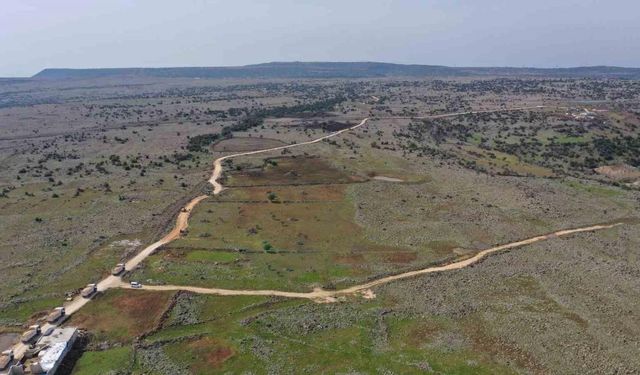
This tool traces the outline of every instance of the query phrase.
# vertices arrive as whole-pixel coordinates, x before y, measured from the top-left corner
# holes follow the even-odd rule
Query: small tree
[[[264,251],[268,253],[274,252],[273,251],[273,246],[266,240],[262,242],[263,248]]]

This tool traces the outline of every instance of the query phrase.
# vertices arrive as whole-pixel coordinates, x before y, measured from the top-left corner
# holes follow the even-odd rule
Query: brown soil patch
[[[419,323],[409,331],[406,337],[406,340],[408,344],[414,347],[419,347],[430,340],[437,332],[441,331],[441,328],[434,322],[427,321],[425,322],[421,322]]]
[[[595,172],[599,174],[607,177],[614,180],[634,180],[640,178],[640,170],[632,166],[625,164],[620,164],[618,165],[602,166],[594,169]]]
[[[390,254],[386,256],[386,261],[392,263],[410,263],[416,260],[418,255],[414,252],[395,252]]]
[[[196,373],[208,373],[206,370],[211,367],[216,368],[220,367],[224,362],[235,355],[235,351],[231,348],[218,340],[208,337],[189,342],[188,347],[198,359],[198,362],[192,366]]]
[[[44,311],[40,311],[32,314],[29,318],[28,321],[29,325],[34,324],[36,324],[36,321],[47,316],[50,312],[51,311],[45,310]]]
[[[361,264],[365,262],[365,257],[361,254],[351,254],[347,255],[343,255],[335,256],[334,259],[336,263],[341,264]]]
[[[455,249],[459,247],[457,243],[445,241],[431,241],[426,245],[436,253],[436,254],[441,255],[449,255],[453,253]]]
[[[172,293],[165,293],[138,291],[130,291],[126,292],[119,292],[111,298],[111,296],[98,295],[90,305],[74,314],[71,320],[71,324],[92,331],[100,331],[108,334],[112,333],[119,339],[129,341],[154,327],[164,312]]]
[[[255,137],[234,137],[234,138],[222,140],[216,143],[212,146],[212,150],[218,152],[243,152],[278,147],[288,144],[276,139]]]
[[[487,353],[492,357],[506,357],[516,363],[519,367],[528,369],[535,374],[544,374],[546,372],[540,363],[529,353],[519,348],[514,344],[488,334],[483,328],[483,322],[472,319],[466,327],[465,332],[472,339],[474,350]]]
[[[231,175],[230,179],[226,184],[227,187],[239,186],[262,186],[285,185],[322,184],[347,183],[358,182],[364,181],[364,179],[351,176],[332,166],[327,162],[321,158],[310,156],[293,156],[291,157],[285,157],[269,158],[262,167],[236,171],[230,171]]]
[[[327,201],[343,201],[345,193],[345,185],[311,185],[309,186],[288,186],[266,187],[259,187],[243,188],[242,194],[246,194],[246,199],[252,201],[266,201],[268,198],[268,193],[272,192],[276,194],[278,200],[282,202],[289,202],[287,201],[300,202]]]
[[[186,255],[184,250],[172,248],[164,248],[163,254],[163,258],[166,260],[174,260],[183,259]]]
[[[162,313],[167,302],[167,299],[154,293],[131,293],[114,301],[114,306],[128,317],[133,319],[136,323],[140,324],[153,323],[153,320],[148,318],[158,316]]]

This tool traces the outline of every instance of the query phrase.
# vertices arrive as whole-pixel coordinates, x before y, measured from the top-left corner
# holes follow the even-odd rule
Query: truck
[[[46,319],[48,323],[52,324],[58,321],[63,317],[65,316],[65,308],[63,307],[56,307],[47,317],[47,319]]]
[[[97,290],[97,285],[93,283],[89,284],[81,291],[81,296],[84,298],[91,298],[91,297]]]
[[[41,329],[39,325],[33,325],[29,327],[29,330],[25,331],[21,337],[21,339],[20,339],[22,343],[27,344],[29,343],[41,333]]]
[[[14,358],[14,355],[13,350],[4,350],[0,356],[0,371],[5,370],[7,369],[12,362]]]
[[[121,263],[118,263],[112,270],[112,275],[117,276],[121,274],[125,271],[125,264]]]

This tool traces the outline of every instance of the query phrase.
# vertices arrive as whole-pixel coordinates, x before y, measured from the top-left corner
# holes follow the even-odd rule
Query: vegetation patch
[[[125,346],[99,351],[92,351],[84,352],[81,357],[76,363],[72,373],[74,375],[99,375],[112,373],[116,374],[121,373],[127,373],[132,365],[133,359],[133,352],[130,346]]]
[[[226,139],[219,141],[212,146],[212,150],[216,152],[240,152],[258,150],[272,148],[282,146],[288,144],[279,140],[275,139],[259,137],[233,137],[235,138]]]
[[[174,360],[183,363],[190,363],[190,368],[193,374],[207,374],[216,369],[220,369],[224,362],[234,356],[235,350],[223,342],[211,337],[205,337],[200,339],[194,340],[182,345],[182,350],[178,351],[168,351],[169,356]]]
[[[238,259],[238,255],[230,252],[224,252],[204,250],[195,250],[187,252],[185,259],[190,261],[203,262],[219,262],[226,263],[231,262]]]
[[[257,289],[269,288],[306,291],[319,286],[328,287],[345,286],[382,272],[395,272],[425,260],[435,253],[426,248],[419,254],[400,247],[380,245],[364,237],[363,229],[354,222],[354,209],[351,202],[346,198],[344,186],[287,187],[268,188],[278,199],[277,204],[266,199],[257,202],[246,198],[265,197],[266,189],[253,188],[250,192],[244,189],[230,190],[218,199],[206,200],[193,211],[188,234],[167,246],[165,253],[185,252],[186,257],[162,256],[162,252],[147,259],[146,266],[132,275],[130,279],[151,280],[162,283]]]
[[[294,156],[290,157],[281,157],[264,159],[263,164],[255,167],[243,167],[242,164],[237,164],[237,168],[231,171],[229,179],[225,186],[230,187],[238,186],[293,185],[320,184],[341,184],[357,182],[363,182],[364,178],[347,174],[337,169],[321,158],[310,156]]]

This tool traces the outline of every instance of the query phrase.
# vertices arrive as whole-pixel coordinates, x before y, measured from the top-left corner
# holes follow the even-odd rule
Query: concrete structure
[[[45,370],[42,367],[38,362],[33,362],[29,367],[30,372],[35,375],[38,374],[46,374]]]
[[[20,364],[15,364],[17,365],[12,365],[9,370],[5,373],[0,373],[0,374],[5,375],[3,374],[14,375],[23,375],[25,374],[24,367]]]
[[[50,335],[41,337],[35,345],[38,351],[37,356],[25,362],[25,367],[28,368],[33,375],[39,374],[54,375],[72,347],[77,337],[78,331],[75,327],[68,327],[66,328],[56,328]]]

